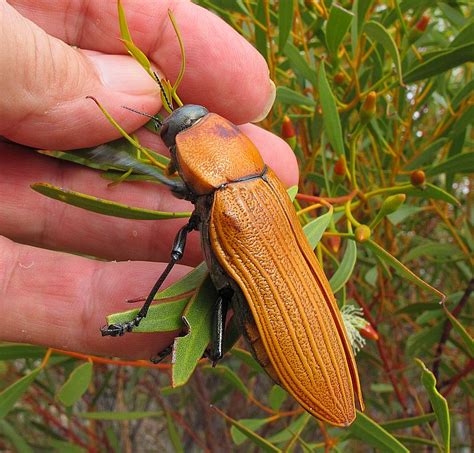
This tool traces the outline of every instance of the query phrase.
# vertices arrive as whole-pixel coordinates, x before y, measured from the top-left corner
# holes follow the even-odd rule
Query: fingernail
[[[113,91],[120,92],[132,95],[140,95],[155,94],[160,91],[158,86],[149,75],[132,57],[124,55],[109,55],[98,54],[94,55],[88,55],[88,57],[96,68],[103,85]]]
[[[270,81],[270,86],[269,93],[267,101],[264,106],[261,113],[253,120],[250,122],[258,122],[263,120],[268,114],[272,107],[276,97],[276,87],[273,81],[271,79]]]

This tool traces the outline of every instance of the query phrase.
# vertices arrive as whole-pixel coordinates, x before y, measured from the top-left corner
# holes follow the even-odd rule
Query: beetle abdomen
[[[312,415],[336,425],[343,426],[350,424],[355,418],[355,391],[362,406],[362,400],[356,367],[338,309],[326,279],[305,237],[284,187],[269,168],[266,177],[229,185],[215,192],[209,227],[209,238],[213,252],[224,270],[238,285],[248,303],[264,348],[282,386]]]

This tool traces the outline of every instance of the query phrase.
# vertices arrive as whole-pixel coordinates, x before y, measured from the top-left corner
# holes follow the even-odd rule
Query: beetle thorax
[[[264,164],[259,152],[255,146],[246,135],[241,132],[235,125],[216,114],[207,115],[195,125],[179,133],[176,137],[176,162],[179,174],[194,193],[198,195],[207,194],[225,184],[244,177],[260,174],[263,170]]]

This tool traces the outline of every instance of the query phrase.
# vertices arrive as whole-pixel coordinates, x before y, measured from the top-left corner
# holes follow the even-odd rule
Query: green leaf
[[[233,419],[217,408],[213,407],[216,412],[223,417],[245,436],[249,439],[258,447],[263,451],[274,453],[278,453],[282,451],[276,447],[264,438],[260,436],[239,421]]]
[[[206,372],[220,376],[221,379],[225,380],[235,389],[242,393],[246,398],[250,392],[246,386],[236,373],[226,366],[222,365],[218,365],[214,367],[209,366],[203,367]]]
[[[421,381],[428,393],[431,405],[432,406],[438,422],[444,443],[444,450],[449,453],[450,450],[450,421],[448,404],[445,398],[440,394],[436,388],[436,380],[433,374],[424,364],[420,359],[415,359],[415,361],[420,367],[422,371]]]
[[[429,414],[425,414],[420,416],[410,417],[405,418],[401,419],[392,420],[388,422],[380,423],[381,426],[388,431],[392,431],[409,428],[414,426],[418,426],[422,424],[431,422],[436,420],[436,416],[433,412]]]
[[[370,391],[376,393],[393,393],[394,389],[392,384],[380,383],[374,383],[370,385]]]
[[[167,427],[170,439],[173,446],[173,451],[176,453],[184,453],[184,448],[181,442],[181,438],[179,434],[176,426],[174,421],[169,412],[166,412]]]
[[[398,210],[391,214],[387,215],[388,220],[394,225],[397,225],[401,223],[405,220],[410,216],[418,213],[424,210],[422,209],[424,208],[407,205],[402,205]]]
[[[329,225],[333,214],[333,208],[331,208],[330,211],[325,214],[318,217],[307,224],[302,228],[310,245],[313,250],[320,241],[323,234]]]
[[[301,54],[298,48],[293,45],[292,43],[288,42],[285,46],[283,51],[285,55],[288,59],[293,70],[307,80],[310,81],[313,86],[317,85],[316,71],[315,68],[311,67],[306,60]]]
[[[460,205],[459,201],[453,196],[447,192],[440,188],[430,183],[426,183],[424,187],[412,187],[402,192],[408,195],[414,196],[426,199],[438,199],[446,202],[456,206]]]
[[[18,453],[33,453],[34,451],[28,444],[24,438],[16,431],[12,425],[5,420],[1,419],[0,422],[0,438],[8,439],[14,448],[14,451]],[[3,451],[11,451],[6,449]],[[5,444],[3,447],[5,448]]]
[[[470,96],[474,90],[474,79],[472,79],[460,89],[459,90],[453,98],[451,102],[452,106],[452,108],[456,110],[462,102]]]
[[[403,79],[406,84],[413,83],[439,74],[470,61],[474,61],[474,43],[468,43],[468,44],[445,51],[422,63],[418,64],[404,75]]]
[[[73,191],[64,189],[45,183],[36,183],[31,185],[32,189],[46,196],[86,210],[106,215],[128,219],[145,220],[156,220],[176,218],[183,218],[191,216],[189,212],[166,212],[150,210],[142,208],[136,208]]]
[[[267,418],[263,419],[241,419],[237,422],[249,430],[253,432],[257,430],[266,424],[272,421],[272,418]],[[246,441],[249,438],[237,428],[234,426],[232,426],[230,431],[232,439],[235,445],[240,445]]]
[[[373,21],[369,21],[365,23],[363,29],[363,33],[367,34],[367,35],[371,40],[381,44],[384,48],[391,56],[395,66],[399,79],[401,85],[403,85],[401,63],[400,57],[397,46],[391,35],[389,33],[380,23]]]
[[[460,255],[460,250],[455,246],[451,244],[447,243],[438,243],[429,241],[420,245],[410,249],[406,255],[404,256],[403,261],[406,262],[422,257],[450,258],[450,257],[454,259],[457,255]]]
[[[450,42],[449,47],[455,48],[463,45],[468,43],[474,41],[474,20],[469,21],[460,31],[454,39]]]
[[[330,10],[326,28],[326,41],[328,49],[331,54],[336,55],[339,47],[353,19],[353,14],[340,6],[336,3],[333,3]]]
[[[352,57],[354,58],[356,52],[360,34],[362,30],[366,15],[374,0],[354,0],[352,9],[353,15],[352,25],[351,30],[351,42],[352,44],[351,49]]]
[[[319,72],[318,83],[318,87],[323,115],[324,127],[326,134],[331,145],[337,153],[340,156],[344,155],[344,145],[341,125],[335,97],[328,82],[325,67],[325,63],[321,61]]]
[[[378,270],[376,265],[372,267],[365,273],[364,280],[370,285],[374,287],[376,286],[376,284],[378,276]]]
[[[279,3],[278,16],[278,47],[281,53],[282,52],[288,40],[288,37],[292,28],[293,23],[294,9],[294,0],[287,0]]]
[[[415,445],[423,445],[427,446],[438,447],[439,449],[439,444],[436,442],[425,438],[414,436],[396,435],[398,436],[396,436],[398,440],[410,445],[414,444]],[[416,450],[411,450],[414,451],[418,451]]]
[[[255,359],[250,352],[238,348],[234,348],[233,350],[232,348],[232,355],[236,357],[258,373],[263,373],[265,372],[263,368],[261,366]]]
[[[127,23],[126,19],[125,14],[120,1],[118,1],[118,10],[120,31],[121,37],[124,44],[131,56],[152,76],[153,72],[152,71],[150,62],[144,53],[133,43],[132,39]]]
[[[400,193],[405,193],[406,195],[418,197],[425,199],[437,199],[445,201],[455,206],[459,206],[460,204],[458,200],[449,193],[430,183],[426,183],[423,187],[416,187],[410,184],[406,184],[385,188],[377,191],[377,194],[383,195],[382,194],[386,195]]]
[[[206,263],[202,262],[191,271],[182,278],[165,289],[157,293],[154,300],[161,300],[169,298],[173,298],[187,293],[195,290],[202,282],[207,275],[208,271]]]
[[[137,161],[146,164],[151,165],[150,161],[144,155],[140,158],[142,153],[137,151],[137,147],[133,145],[125,138],[121,138],[95,147],[77,149],[68,151],[46,150],[37,150],[39,154],[87,166],[91,168],[103,170],[119,170],[126,171],[133,167]],[[170,158],[147,148],[141,147],[147,151],[156,162],[164,168],[169,164]],[[126,157],[130,159],[126,165]],[[123,158],[117,160],[117,155]],[[152,167],[158,170],[157,166]]]
[[[255,23],[254,25],[255,31],[255,45],[258,51],[259,51],[266,61],[268,61],[267,38],[266,32],[259,25]],[[257,0],[255,11],[255,18],[262,26],[266,26],[266,13],[265,15],[266,2],[263,0]]]
[[[0,418],[4,418],[9,413],[16,403],[23,395],[36,378],[42,368],[38,367],[9,386],[3,390],[0,394]]]
[[[159,417],[159,418],[163,417],[163,411],[141,411],[119,412],[115,411],[111,412],[102,411],[100,412],[83,412],[75,413],[76,416],[92,420],[138,420],[146,418]]]
[[[4,344],[0,344],[0,361],[7,360],[13,360],[21,358],[28,359],[36,359],[44,357],[45,351],[44,347],[28,345],[24,344],[10,344],[6,343]]]
[[[392,255],[372,240],[367,241],[363,244],[372,251],[375,255],[388,264],[393,267],[397,274],[406,279],[410,281],[418,286],[435,294],[442,300],[445,300],[445,295],[441,292],[427,283],[415,274],[403,264],[399,261]]]
[[[474,152],[464,152],[466,153],[459,154],[447,159],[443,162],[439,164],[429,168],[425,171],[427,176],[432,176],[437,175],[443,173],[451,174],[460,173],[474,173]]]
[[[314,100],[287,87],[283,87],[279,86],[281,87],[277,87],[276,96],[276,100],[282,104],[300,106],[304,106],[315,107],[316,104]]]
[[[122,39],[127,40],[132,40],[132,39],[128,26],[123,7],[121,3],[121,0],[117,0],[117,4],[119,21],[120,35]]]
[[[443,13],[444,15],[454,26],[459,27],[463,27],[466,23],[466,19],[461,12],[445,3],[441,2],[436,6],[438,6]]]
[[[462,149],[464,141],[464,138],[466,134],[466,130],[474,123],[474,105],[470,105],[467,109],[463,111],[462,115],[458,118],[457,118],[455,123],[454,123],[449,135],[453,142],[450,149],[450,156],[461,154]],[[459,151],[452,151],[458,146]],[[472,168],[472,163],[469,159],[470,168]],[[471,149],[469,154],[473,154],[472,149]],[[456,143],[461,143],[461,146],[460,146]]]
[[[349,279],[352,274],[356,262],[357,256],[357,247],[355,241],[349,240],[347,243],[347,247],[343,258],[337,270],[331,278],[329,283],[334,293],[338,292],[346,283]]]
[[[430,145],[420,154],[408,162],[408,163],[405,167],[406,170],[414,170],[422,168],[429,164],[432,164],[435,160],[437,156],[439,151],[450,139],[444,137],[437,140]]]
[[[176,338],[174,343],[173,352],[172,385],[176,387],[183,385],[188,381],[198,362],[202,357],[205,350],[211,339],[211,323],[214,304],[218,297],[218,295],[210,277],[207,277],[200,286],[198,290],[189,303],[183,315],[183,321],[187,327],[187,334],[182,337]]]
[[[409,453],[409,450],[387,431],[379,424],[361,412],[357,411],[357,416],[354,422],[348,429],[350,437],[356,438],[384,452],[397,452],[395,453],[404,452]]]
[[[288,196],[289,196],[292,202],[293,202],[298,192],[298,186],[296,185],[287,189]]]
[[[73,370],[66,381],[57,392],[56,397],[61,403],[67,407],[71,406],[79,400],[80,400],[88,388],[92,379],[93,371],[93,367],[92,362],[87,362],[80,365]]]
[[[174,301],[164,302],[152,305],[149,309],[147,316],[141,322],[139,326],[134,328],[133,332],[138,333],[167,332],[179,330],[183,329],[182,314],[190,300],[190,295]],[[108,325],[112,324],[128,322],[135,318],[140,309],[136,309],[110,315],[106,318]]]
[[[419,331],[414,334],[410,335],[407,339],[405,345],[405,351],[408,356],[412,357],[422,352],[430,349],[435,343],[439,342],[442,334],[443,328],[443,323],[439,323],[434,326],[430,326]]]
[[[352,32],[358,37],[362,30],[365,20],[367,12],[372,5],[375,0],[354,0],[353,5],[353,20],[355,27],[355,31]],[[352,44],[354,48],[358,40],[353,40]]]
[[[49,442],[50,451],[54,451],[56,453],[86,453],[87,451],[86,449],[78,445],[71,442],[64,441],[56,439],[50,439]]]
[[[440,310],[442,307],[442,305],[438,303],[431,303],[421,302],[419,303],[411,303],[399,309],[394,312],[395,315],[406,314],[416,316],[423,313],[427,311],[436,310]],[[449,300],[450,296],[446,299]]]
[[[270,406],[274,411],[278,411],[283,403],[288,397],[288,393],[281,386],[277,385],[273,385],[270,391],[269,396],[269,400]]]
[[[290,441],[294,435],[296,433],[300,432],[302,428],[306,425],[307,421],[307,417],[308,413],[304,413],[298,417],[294,420],[285,428],[273,435],[267,439],[273,444],[278,444]]]
[[[443,305],[444,310],[453,327],[463,340],[466,346],[470,356],[470,358],[474,358],[474,340],[468,332],[446,307],[447,306]]]

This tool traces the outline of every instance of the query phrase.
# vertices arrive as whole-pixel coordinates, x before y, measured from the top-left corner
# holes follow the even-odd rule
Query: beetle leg
[[[161,362],[168,356],[172,353],[173,345],[172,343],[171,345],[170,345],[158,353],[150,359],[151,362],[155,364],[157,364]]]
[[[211,350],[208,358],[212,361],[212,365],[215,366],[219,360],[223,357],[223,347],[225,326],[227,311],[232,298],[233,291],[229,288],[226,288],[219,291],[219,296],[215,303],[212,319],[212,329]]]
[[[174,266],[183,256],[186,243],[186,239],[189,232],[197,228],[199,223],[199,220],[197,216],[193,214],[188,223],[179,230],[175,238],[169,263],[153,287],[140,310],[133,320],[122,323],[114,324],[101,328],[102,336],[121,336],[128,332],[132,331],[135,326],[136,328],[146,316],[149,308],[156,294],[164,282],[170,272]]]

